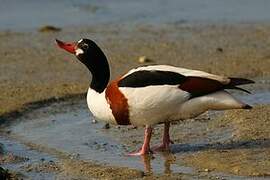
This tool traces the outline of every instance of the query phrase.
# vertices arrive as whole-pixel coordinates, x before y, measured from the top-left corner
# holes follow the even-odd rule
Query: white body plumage
[[[190,93],[182,90],[178,88],[178,85],[158,85],[150,86],[134,88],[130,87],[119,87],[119,89],[127,99],[128,105],[130,123],[136,126],[152,125],[160,123],[178,120],[182,120],[195,117],[208,110],[219,110],[241,108],[245,105],[225,91],[219,91],[190,99]],[[96,118],[107,122],[116,124],[117,123],[112,113],[104,92],[98,93],[89,88],[87,98],[88,106],[90,110]],[[204,77],[217,80],[223,83],[227,83],[230,80],[224,77],[211,74],[205,72],[163,65],[158,65],[156,66],[150,66],[142,67],[130,70],[124,77],[135,72],[145,70],[159,70],[176,72],[186,76]]]

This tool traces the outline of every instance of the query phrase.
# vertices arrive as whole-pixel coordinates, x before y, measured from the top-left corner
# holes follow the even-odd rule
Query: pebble
[[[137,129],[137,126],[131,126],[127,128],[128,130]]]
[[[45,25],[45,26],[40,27],[38,31],[41,32],[57,32],[61,31],[61,28],[49,25]]]
[[[110,125],[107,123],[101,128],[104,129],[110,129]]]
[[[139,63],[144,63],[151,62],[151,60],[145,56],[140,56],[138,60]]]
[[[96,124],[97,122],[97,120],[93,118],[92,121],[93,124]]]
[[[80,156],[80,154],[74,153],[70,155],[70,159],[78,159]],[[50,160],[49,162],[51,162]],[[53,161],[52,160],[52,162],[53,162]]]
[[[255,176],[260,176],[261,174],[257,172],[253,172],[252,175]]]
[[[10,134],[12,131],[11,130],[7,130],[6,133],[6,134]]]
[[[94,145],[98,144],[95,140],[93,143]]]
[[[215,50],[218,52],[223,52],[223,48],[219,47]]]
[[[28,172],[29,172],[33,170],[33,167],[29,166],[26,168],[27,173]]]
[[[216,176],[216,179],[227,180],[223,177],[220,177]]]
[[[240,170],[238,169],[234,169],[235,174],[236,173],[239,173]]]

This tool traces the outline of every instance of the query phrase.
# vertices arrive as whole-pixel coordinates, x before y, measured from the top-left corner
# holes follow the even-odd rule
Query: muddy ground
[[[270,73],[270,24],[178,24],[169,24],[157,27],[152,25],[120,26],[113,25],[77,28],[71,27],[55,32],[0,32],[0,115],[3,150],[0,163],[7,168],[15,171],[18,177],[31,178],[51,177],[75,179],[99,178],[116,179],[139,178],[170,178],[174,179],[211,178],[236,178],[256,177],[269,178],[270,174],[269,144],[270,132],[269,124],[270,110],[269,102],[265,101],[263,105],[253,100],[254,108],[249,111],[237,110],[229,111],[215,115],[205,115],[196,119],[175,124],[172,129],[172,136],[176,144],[172,146],[172,154],[160,154],[154,155],[154,160],[148,157],[142,160],[141,167],[118,166],[114,164],[102,163],[102,161],[78,157],[72,153],[74,149],[66,151],[48,141],[44,145],[32,137],[27,137],[27,133],[35,133],[31,129],[26,133],[16,125],[33,120],[54,116],[56,121],[59,114],[77,112],[72,108],[78,109],[82,108],[86,110],[83,100],[90,81],[90,75],[84,67],[70,55],[57,48],[54,41],[55,38],[74,41],[84,37],[90,38],[96,41],[104,50],[111,64],[112,78],[125,72],[130,68],[143,65],[137,61],[140,56],[145,56],[152,60],[148,64],[166,64],[202,70],[222,75],[244,77],[254,79],[256,84],[245,87],[254,92],[265,92],[269,97]],[[142,141],[143,130],[123,127],[112,127],[105,131],[116,140],[121,155],[128,151],[132,151],[139,147]],[[152,143],[158,143],[161,133],[161,127],[157,127]],[[159,158],[164,164],[163,169],[156,167],[150,168],[148,164],[158,163]],[[98,125],[96,129],[102,131],[102,125]],[[43,126],[37,125],[34,129],[38,127],[43,130]],[[66,101],[68,105],[61,108]],[[55,135],[61,137],[61,133]]]

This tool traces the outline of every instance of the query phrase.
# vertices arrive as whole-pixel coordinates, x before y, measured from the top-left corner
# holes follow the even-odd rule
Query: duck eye
[[[84,50],[87,50],[89,46],[87,45],[89,44],[82,44],[81,48]]]

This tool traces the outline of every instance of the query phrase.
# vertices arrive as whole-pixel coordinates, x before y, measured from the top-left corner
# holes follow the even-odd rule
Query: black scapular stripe
[[[206,78],[189,76],[189,77],[180,74],[175,72],[167,71],[154,70],[150,71],[146,70],[137,71],[125,77],[118,82],[118,87],[134,87],[132,88],[140,87],[144,87],[154,85],[179,85],[179,88],[185,91],[190,93],[192,98],[208,94],[219,90],[226,89],[233,89],[243,91],[249,93],[251,92],[236,86],[241,85],[254,83],[254,81],[248,79],[240,78],[230,78],[231,82],[225,85],[216,80]]]
[[[186,78],[187,77],[178,73],[169,71],[152,70],[140,70],[142,71],[137,71],[125,77],[119,81],[118,86],[121,87],[144,87],[154,85],[177,85],[185,81]]]

